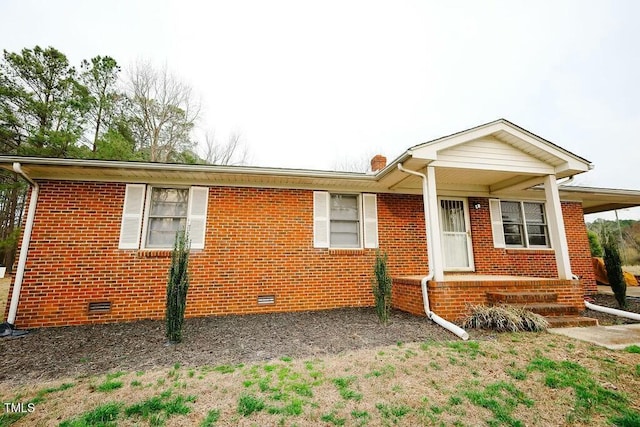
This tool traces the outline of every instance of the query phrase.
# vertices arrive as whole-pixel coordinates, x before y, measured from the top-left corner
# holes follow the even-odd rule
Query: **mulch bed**
[[[636,321],[588,309],[583,314],[584,316],[598,319],[600,325],[611,325],[624,324],[639,323]],[[592,296],[592,303],[598,305],[611,308],[619,309],[618,303],[612,295],[597,294],[597,295]],[[628,297],[627,300],[627,306],[624,310],[635,313],[640,313],[640,299]]]
[[[245,363],[288,356],[296,358],[316,357],[355,349],[426,340],[457,340],[456,336],[429,320],[394,310],[387,326],[379,325],[373,308],[349,308],[326,311],[214,317],[189,319],[185,322],[183,344],[166,346],[163,321],[144,321],[125,323],[37,329],[24,337],[0,340],[0,381],[20,383],[71,376],[90,375],[119,370],[146,370],[159,367],[168,367],[178,363],[182,366],[196,366]],[[482,339],[492,335],[484,331],[469,331],[471,339]]]
[[[423,317],[419,317],[393,310],[389,325],[383,327],[378,322],[373,308],[348,308],[327,311],[199,318],[185,320],[184,339],[182,344],[167,346],[164,334],[164,321],[153,321],[37,329],[22,338],[0,339],[0,381],[19,383],[96,374],[120,370],[128,371],[167,367],[178,363],[182,366],[196,366],[245,363],[288,356],[296,358],[310,358],[362,348],[371,348],[403,342],[458,340],[456,336]],[[632,321],[586,309],[583,315],[596,318],[604,325],[628,323]],[[618,308],[613,296],[598,295],[594,297],[594,304]],[[496,335],[489,331],[468,330],[471,339],[489,339]],[[631,299],[627,310],[640,313],[640,301]]]

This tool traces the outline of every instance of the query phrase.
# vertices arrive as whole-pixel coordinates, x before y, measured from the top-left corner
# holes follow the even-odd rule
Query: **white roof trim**
[[[515,137],[529,145],[545,152],[559,159],[563,160],[563,165],[555,168],[557,172],[563,171],[569,169],[577,171],[587,171],[592,168],[591,163],[587,160],[568,151],[503,119],[502,119],[451,135],[417,145],[409,149],[408,152],[411,156],[420,158],[430,161],[434,161],[438,159],[438,153],[449,148],[478,139],[494,135],[502,131],[507,133]]]

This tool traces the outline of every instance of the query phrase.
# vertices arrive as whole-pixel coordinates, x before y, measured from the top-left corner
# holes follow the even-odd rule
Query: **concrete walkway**
[[[627,286],[626,291],[626,295],[632,297],[640,297],[640,286]],[[597,286],[598,289],[597,292],[599,294],[613,295],[613,292],[610,286]]]
[[[627,324],[625,325],[599,326],[585,327],[558,328],[548,329],[548,332],[553,333],[588,342],[614,350],[620,350],[632,345],[640,346],[640,324]]]
[[[577,327],[548,329],[549,332],[588,342],[615,350],[620,350],[632,345],[640,346],[640,323],[634,324],[603,326]],[[640,297],[640,287],[636,286],[627,286],[627,296],[634,297]],[[613,293],[609,286],[598,286],[598,293],[612,295]]]

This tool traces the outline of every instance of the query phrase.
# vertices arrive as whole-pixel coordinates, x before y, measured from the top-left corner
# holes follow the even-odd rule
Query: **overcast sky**
[[[593,162],[596,169],[576,178],[576,184],[640,190],[640,83],[640,2],[636,1],[294,1],[226,1],[152,0],[68,1],[0,0],[0,47],[12,52],[37,45],[54,47],[65,53],[73,64],[97,55],[111,55],[125,68],[140,57],[168,67],[193,86],[203,105],[200,128],[216,130],[223,137],[234,129],[242,133],[254,165],[332,170],[336,165],[380,153],[392,160],[411,146],[503,117]],[[640,210],[620,211],[621,217],[640,218]]]

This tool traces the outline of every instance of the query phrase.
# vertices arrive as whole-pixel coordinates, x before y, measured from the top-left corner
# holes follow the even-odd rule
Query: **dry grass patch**
[[[293,425],[359,426],[394,425],[420,426],[439,425],[610,425],[609,419],[627,417],[632,423],[638,412],[638,390],[640,386],[640,355],[632,351],[612,351],[547,333],[498,334],[494,340],[409,343],[348,352],[333,356],[305,359],[284,358],[255,364],[188,367],[122,373],[114,372],[100,376],[66,379],[60,382],[14,386],[0,385],[0,394],[4,401],[20,402],[38,398],[34,412],[16,420],[5,417],[0,425],[59,425],[88,425],[101,415],[114,417],[110,422],[120,425],[212,426]],[[121,382],[121,387],[99,387],[108,382]]]
[[[11,279],[9,277],[0,278],[0,322],[4,322],[4,315],[8,298],[8,294],[10,286]]]

